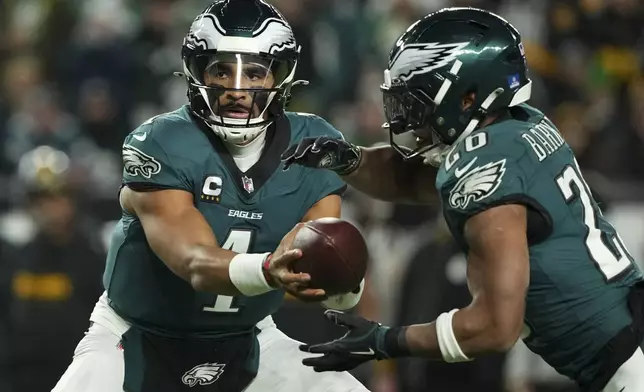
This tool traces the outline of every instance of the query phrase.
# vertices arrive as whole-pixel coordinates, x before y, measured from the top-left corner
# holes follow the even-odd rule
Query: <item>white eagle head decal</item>
[[[506,160],[504,159],[499,161],[490,163],[476,167],[465,173],[456,183],[450,192],[449,197],[449,203],[452,208],[465,209],[472,201],[478,202],[492,195],[498,188],[502,182],[502,178],[505,172],[505,166]]]
[[[154,175],[159,173],[161,169],[161,166],[159,162],[151,156],[144,153],[138,149],[130,145],[127,144],[123,146],[122,155],[125,172],[129,175],[134,176],[141,176],[148,179]]]
[[[196,18],[191,26],[188,34],[184,40],[184,45],[188,46],[189,48],[194,49],[198,47],[203,50],[213,50],[217,48],[222,38],[226,35],[226,31],[222,27],[216,16],[211,14],[202,14]]]
[[[268,18],[262,23],[258,29],[253,32],[253,38],[258,40],[257,46],[260,52],[272,54],[288,49],[296,49],[296,43],[292,28],[283,20],[278,18]]]
[[[470,42],[448,43],[444,43],[432,42],[434,43],[413,44],[405,45],[391,60],[388,67],[392,78],[406,81],[410,79],[414,76],[424,74],[436,69],[444,67],[456,60],[462,49],[467,46]]]
[[[284,20],[277,18],[268,18],[252,33],[252,37],[243,37],[229,36],[215,15],[209,14],[202,14],[192,24],[189,32],[184,40],[184,45],[191,49],[199,48],[203,50],[218,50],[226,52],[257,53],[263,53],[274,54],[287,49],[296,49],[296,41],[292,29]]]
[[[225,364],[213,363],[204,363],[194,367],[183,374],[182,379],[183,384],[193,387],[199,385],[203,386],[212,384],[217,381],[224,371]]]

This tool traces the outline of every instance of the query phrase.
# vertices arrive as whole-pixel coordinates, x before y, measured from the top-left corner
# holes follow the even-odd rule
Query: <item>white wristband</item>
[[[274,289],[267,283],[263,270],[263,263],[271,253],[255,254],[238,254],[230,261],[229,268],[229,277],[234,286],[245,296],[254,296],[263,294]]]
[[[340,310],[342,311],[351,309],[356,306],[359,302],[361,298],[362,294],[364,290],[365,280],[363,279],[360,284],[360,289],[358,293],[353,293],[353,292],[331,296],[326,300],[321,302],[322,306],[328,309]]]
[[[453,331],[452,322],[453,315],[457,312],[457,308],[449,312],[443,313],[437,318],[435,325],[437,332],[438,344],[444,360],[449,363],[460,362],[466,362],[472,360],[463,353],[455,336]]]

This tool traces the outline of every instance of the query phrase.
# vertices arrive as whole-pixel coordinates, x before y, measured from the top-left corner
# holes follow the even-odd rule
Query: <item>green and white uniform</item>
[[[581,385],[589,385],[602,371],[602,348],[633,322],[627,301],[632,286],[643,278],[615,229],[605,220],[582,175],[572,152],[555,127],[541,112],[527,105],[511,108],[512,116],[475,131],[445,157],[438,174],[436,184],[442,198],[444,215],[453,235],[467,253],[468,246],[463,236],[463,228],[469,218],[487,209],[506,204],[522,204],[528,207],[528,233],[530,261],[530,283],[526,299],[525,342],[528,347],[561,373],[575,380]]]
[[[105,293],[90,318],[93,324],[88,333],[78,346],[74,360],[54,391],[59,392],[79,392],[89,390],[100,392],[116,392],[129,385],[148,385],[133,390],[152,390],[148,381],[141,381],[139,371],[159,359],[148,352],[151,342],[163,342],[170,352],[183,354],[186,346],[215,341],[227,342],[250,333],[256,347],[245,354],[246,346],[239,348],[244,366],[258,373],[245,391],[367,391],[364,387],[348,373],[316,373],[300,364],[305,355],[298,348],[299,343],[289,338],[277,329],[270,316],[279,308],[284,293],[276,290],[256,297],[230,297],[196,292],[189,283],[176,276],[154,253],[148,244],[140,220],[125,211],[113,234],[104,275]],[[146,122],[128,136],[123,147],[124,185],[139,191],[175,189],[192,193],[197,208],[212,228],[222,247],[242,253],[259,253],[273,251],[287,232],[298,223],[316,202],[329,195],[342,193],[346,186],[335,173],[298,167],[283,172],[279,155],[289,145],[304,137],[327,135],[341,137],[340,133],[318,116],[288,112],[267,130],[265,145],[258,160],[249,170],[242,172],[227,148],[218,137],[194,118],[186,106],[176,111],[158,116]],[[191,358],[176,359],[181,371],[175,378],[187,386],[194,382],[220,384],[233,364],[221,365],[217,354],[207,361],[189,363]],[[128,347],[144,352],[145,365],[128,365]],[[226,347],[222,352],[235,354],[235,347]]]
[[[240,253],[261,253],[274,251],[284,235],[300,221],[311,206],[328,195],[342,192],[346,186],[335,173],[298,167],[287,171],[281,171],[280,154],[291,143],[301,138],[322,135],[340,136],[339,132],[317,116],[288,113],[267,136],[265,149],[259,161],[244,173],[239,170],[229,152],[220,139],[207,129],[202,129],[192,120],[187,106],[177,111],[157,117],[144,124],[127,137],[124,146],[124,184],[133,189],[179,189],[193,194],[196,206],[212,228],[222,247]],[[150,249],[140,221],[125,212],[114,233],[107,260],[104,282],[112,306],[121,317],[142,328],[165,334],[188,334],[211,335],[249,328],[278,309],[284,292],[276,291],[253,297],[229,297],[195,292],[189,283],[177,277]]]

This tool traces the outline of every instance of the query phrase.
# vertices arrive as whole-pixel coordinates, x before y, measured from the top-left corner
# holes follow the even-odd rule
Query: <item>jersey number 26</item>
[[[601,230],[598,220],[604,220],[601,212],[594,204],[589,189],[580,172],[575,161],[575,166],[568,165],[560,175],[556,178],[556,182],[566,201],[569,204],[577,200],[581,203],[583,222],[587,229],[585,244],[591,257],[605,278],[609,283],[632,266],[633,259],[626,249],[616,230],[605,221],[604,222],[608,230]]]

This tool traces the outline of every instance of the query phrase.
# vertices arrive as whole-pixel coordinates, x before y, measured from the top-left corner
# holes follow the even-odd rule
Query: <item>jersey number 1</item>
[[[585,243],[590,256],[596,264],[609,283],[613,279],[632,266],[632,259],[622,242],[617,231],[613,228],[614,236],[602,231],[598,225],[597,218],[602,216],[600,211],[594,207],[589,190],[577,167],[567,166],[556,181],[567,203],[571,203],[578,198],[582,207],[583,221],[588,230]]]
[[[248,253],[252,241],[253,233],[252,229],[231,229],[221,249],[231,250],[237,253]],[[209,307],[204,306],[202,310],[206,312],[229,313],[235,313],[239,312],[239,308],[233,307],[235,297],[221,295],[217,295],[213,306]]]

